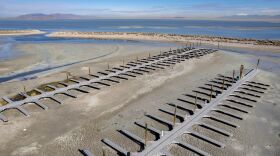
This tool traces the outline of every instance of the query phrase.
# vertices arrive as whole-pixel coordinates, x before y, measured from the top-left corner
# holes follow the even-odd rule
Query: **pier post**
[[[25,85],[23,86],[24,92],[25,94],[26,92],[26,86]]]
[[[107,64],[108,70],[110,67],[109,63],[108,62]]]
[[[66,82],[70,82],[69,81],[70,72],[65,71],[67,72],[65,72],[66,76]]]
[[[152,57],[151,56],[149,52],[149,57],[148,58]]]
[[[260,62],[260,59],[258,59],[256,67],[257,70]]]
[[[176,121],[176,115],[177,109],[177,105],[175,105],[174,115],[173,120],[173,127],[175,127]]]
[[[240,79],[241,79],[243,75],[244,65],[241,65],[240,68]]]
[[[225,78],[226,77],[223,77],[223,80],[222,87],[224,91]]]
[[[210,98],[209,103],[212,99],[213,91],[213,85],[212,83],[211,88]]]
[[[104,147],[102,147],[102,156],[106,156],[106,152]]]
[[[88,75],[91,75],[91,69],[92,68],[88,67]]]
[[[236,70],[233,70],[232,81],[232,85],[234,83],[235,71]]]
[[[195,102],[195,106],[194,113],[197,108],[197,93],[196,91]]]
[[[145,147],[147,145],[147,141],[148,129],[147,123],[145,123]]]

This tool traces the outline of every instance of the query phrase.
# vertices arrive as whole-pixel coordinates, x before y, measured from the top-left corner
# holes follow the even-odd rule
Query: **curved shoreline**
[[[172,34],[150,33],[127,32],[88,32],[68,31],[57,31],[59,32],[54,32],[47,35],[48,37],[65,38],[77,38],[98,39],[110,39],[131,40],[151,40],[156,41],[177,42],[195,43],[198,44],[202,43],[215,44],[235,44],[242,45],[259,46],[276,47],[280,47],[280,40],[267,40],[245,39],[232,38],[224,37],[205,36],[191,35],[186,35]]]
[[[46,32],[38,30],[0,30],[0,37],[3,36],[17,36],[32,35],[41,34],[45,34]]]
[[[85,59],[86,60],[81,60],[64,64],[51,67],[46,67],[34,69],[29,71],[25,71],[13,74],[3,75],[5,76],[0,76],[0,84],[6,82],[7,82],[18,79],[32,79],[38,77],[40,73],[46,72],[50,72],[49,73],[53,70],[60,69],[62,70],[63,68],[75,65],[97,59],[108,56],[114,53],[115,52],[112,52],[91,58]]]

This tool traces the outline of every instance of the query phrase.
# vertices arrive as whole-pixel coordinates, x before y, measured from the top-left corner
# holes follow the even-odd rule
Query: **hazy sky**
[[[86,15],[92,15],[102,17],[172,17],[176,16],[183,17],[210,17],[237,15],[257,14],[274,15],[280,14],[280,0],[0,0],[0,16],[2,17],[33,13],[68,13]]]

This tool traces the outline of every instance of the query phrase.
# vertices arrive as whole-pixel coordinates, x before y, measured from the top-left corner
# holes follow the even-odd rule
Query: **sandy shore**
[[[200,59],[193,59],[164,70],[158,71],[127,81],[122,81],[121,84],[115,84],[108,88],[104,88],[100,91],[90,90],[91,94],[84,94],[73,91],[72,94],[78,95],[78,99],[73,99],[62,96],[57,97],[64,101],[64,105],[61,106],[49,101],[42,101],[51,108],[47,111],[28,105],[25,108],[31,112],[31,117],[25,117],[13,111],[4,113],[12,120],[7,123],[0,123],[0,148],[1,154],[14,156],[51,155],[55,156],[64,155],[79,155],[77,148],[85,148],[90,150],[96,155],[101,155],[102,146],[104,147],[108,155],[116,155],[112,151],[104,146],[100,140],[105,137],[110,138],[124,146],[129,144],[129,150],[137,151],[140,148],[132,142],[128,142],[123,136],[116,132],[117,129],[126,129],[135,133],[140,136],[143,136],[143,130],[136,127],[132,122],[148,120],[143,116],[146,112],[161,116],[162,114],[156,109],[166,107],[165,103],[173,101],[179,96],[192,90],[213,77],[219,73],[231,73],[232,69],[237,69],[242,63],[247,67],[254,67],[256,63],[251,63],[250,59],[258,59],[251,56],[220,51],[220,52],[203,57]],[[236,129],[226,129],[235,134],[233,138],[227,139],[225,149],[213,149],[209,152],[214,155],[273,155],[280,151],[279,146],[280,111],[279,98],[280,90],[279,81],[280,83],[279,75],[269,72],[261,71],[260,75],[255,80],[272,85],[268,93],[256,104],[256,108],[250,109],[251,113],[246,118],[246,120],[239,121],[240,128]],[[112,57],[102,59],[101,64],[95,63],[82,64],[70,69],[70,72],[80,75],[86,75],[87,70],[86,66],[95,66],[93,73],[106,69],[106,62],[110,61],[113,66],[123,64],[118,54],[117,54]],[[31,80],[24,82],[30,89],[41,83],[66,79],[62,73],[56,73],[39,79]],[[12,92],[19,91],[20,82],[13,82],[15,83],[1,85],[1,91],[8,90]],[[126,55],[132,59],[136,56],[141,57],[147,56],[148,52],[141,53]],[[158,128],[164,128],[154,123],[149,123]],[[205,149],[210,147],[202,144],[201,147]],[[163,116],[166,118],[171,120],[171,116]],[[153,135],[149,135],[149,139],[153,139]]]
[[[135,40],[151,40],[155,41],[174,42],[181,42],[188,45],[192,44],[192,46],[198,46],[204,44],[215,45],[216,48],[221,47],[236,47],[243,48],[258,49],[274,51],[280,52],[280,41],[272,40],[265,40],[243,39],[232,38],[218,37],[204,36],[182,35],[170,34],[148,33],[141,33],[119,32],[86,32],[66,31],[62,31],[58,32],[54,32],[46,36],[53,37],[76,38],[83,38],[102,39],[106,39]]]
[[[119,84],[110,83],[112,86],[103,88],[99,91],[83,88],[91,92],[87,95],[76,91],[70,91],[79,98],[74,99],[61,95],[56,96],[63,101],[64,105],[59,105],[47,99],[42,102],[50,108],[46,112],[32,104],[23,106],[30,112],[32,116],[26,117],[14,110],[5,111],[5,115],[11,120],[7,123],[0,122],[0,155],[23,156],[58,156],[62,155],[73,156],[79,155],[78,149],[87,148],[96,155],[101,155],[103,146],[109,156],[116,154],[101,143],[101,138],[109,138],[123,146],[127,146],[128,150],[137,151],[139,147],[118,133],[117,129],[127,129],[142,137],[144,131],[134,125],[134,121],[149,122],[143,115],[148,112],[172,121],[172,117],[159,113],[158,108],[171,109],[165,104],[175,100],[184,93],[188,93],[210,79],[221,73],[231,74],[233,69],[238,69],[241,63],[248,67],[255,67],[256,59],[261,58],[261,66],[267,66],[266,71],[262,70],[255,80],[263,83],[270,84],[271,88],[249,113],[243,121],[236,121],[241,128],[235,129],[226,128],[235,136],[228,139],[221,138],[213,133],[210,137],[219,139],[227,145],[224,149],[217,149],[205,144],[200,145],[201,149],[210,150],[211,155],[274,155],[280,152],[280,112],[280,77],[280,64],[279,57],[268,57],[264,55],[258,56],[247,54],[241,54],[224,51],[219,52],[197,59],[193,59],[164,70],[160,70],[124,81]],[[92,73],[105,70],[109,62],[110,67],[123,64],[123,58],[126,62],[135,59],[157,54],[161,51],[169,49],[171,47],[152,45],[148,46],[111,44],[100,45],[94,44],[47,44],[29,44],[21,45],[16,48],[27,55],[23,56],[31,59],[27,61],[22,57],[10,61],[6,66],[0,67],[0,71],[5,74],[15,70],[24,71],[39,65],[58,65],[98,56],[108,53],[109,55],[96,59],[80,63],[70,66],[67,70],[75,76],[86,76],[90,66]],[[28,91],[46,83],[65,80],[65,73],[56,71],[31,80],[5,83],[0,85],[0,96],[12,95],[23,90],[24,85]],[[97,35],[95,39],[114,39],[137,40],[152,40],[168,42],[178,42],[185,43],[199,40],[164,36],[149,37],[145,35],[139,36],[133,34],[129,36],[112,34],[104,35]],[[257,49],[261,47],[267,51],[278,52],[279,46],[263,45],[255,45],[251,43],[229,43],[225,42],[221,45],[227,44],[237,46],[241,49],[246,49],[250,48]],[[63,32],[60,37],[95,38],[90,35],[73,34],[65,36]],[[153,122],[149,124],[159,129],[167,128]],[[154,140],[154,136],[149,134],[149,139]],[[273,67],[268,63],[274,63]],[[208,43],[214,44],[213,40]]]
[[[29,35],[44,34],[45,32],[38,30],[0,30],[0,36],[18,36]]]
[[[161,51],[168,50],[173,47],[161,45],[133,44],[104,44],[70,43],[42,43],[40,44],[23,44],[15,46],[16,51],[17,51],[23,55],[11,60],[5,60],[1,62],[0,71],[0,76],[15,74],[34,70],[40,68],[46,68],[48,67],[63,66],[54,70],[41,73],[37,75],[38,77],[34,80],[23,81],[15,80],[15,82],[4,83],[0,85],[0,96],[9,95],[14,92],[18,92],[22,90],[23,85],[25,85],[29,88],[35,87],[45,83],[53,82],[56,79],[61,80],[65,79],[65,73],[62,71],[68,71],[76,75],[87,73],[87,67],[91,67],[92,71],[102,70],[107,67],[107,64],[122,63],[124,59],[125,62],[136,59],[136,57],[145,57],[151,54],[157,54]],[[85,70],[80,70],[83,66]],[[64,67],[63,65],[68,65]]]
[[[22,44],[18,44],[13,46],[11,50],[15,52],[17,56],[15,58],[1,61],[0,72],[0,76],[14,75],[19,73],[31,71],[37,69],[41,69],[51,67],[63,66],[66,65],[65,68],[58,68],[55,72],[68,69],[73,66],[80,63],[93,62],[101,62],[105,58],[118,58],[120,62],[124,58],[126,62],[131,56],[140,55],[144,53],[148,54],[148,48],[150,53],[158,52],[165,49],[166,50],[170,48],[170,46],[154,43],[156,44],[134,43],[114,44],[108,43],[104,44],[88,43],[42,43],[38,44],[28,43],[24,43]],[[0,96],[2,91],[0,89]],[[108,64],[105,61],[104,64]]]

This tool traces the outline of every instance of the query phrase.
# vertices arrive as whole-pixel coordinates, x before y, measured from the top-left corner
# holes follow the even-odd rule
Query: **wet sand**
[[[220,73],[225,73],[230,74],[233,69],[238,69],[241,63],[248,67],[255,67],[255,62],[252,62],[252,56],[248,55],[218,51],[220,52],[205,56],[199,59],[193,59],[164,70],[161,70],[122,82],[103,89],[100,91],[90,90],[91,94],[84,94],[76,92],[71,92],[78,96],[77,100],[60,96],[59,98],[64,99],[64,105],[59,105],[49,101],[43,101],[51,108],[45,111],[29,106],[24,108],[31,110],[31,117],[24,117],[20,114],[12,112],[5,112],[5,115],[12,120],[7,123],[0,123],[0,147],[1,155],[25,156],[26,155],[79,155],[78,148],[84,148],[88,149],[97,155],[101,155],[101,151],[103,146],[108,155],[114,155],[112,150],[102,144],[100,140],[105,137],[119,143],[123,146],[127,145],[129,150],[135,151],[139,150],[139,146],[120,135],[116,130],[121,129],[126,129],[131,131],[142,137],[144,130],[138,128],[132,123],[136,121],[145,121],[150,122],[143,115],[148,112],[163,117],[171,121],[172,117],[167,115],[163,115],[156,109],[161,108],[170,108],[166,106],[166,102],[172,102],[181,95],[190,91]],[[270,84],[270,89],[251,111],[245,120],[237,122],[241,127],[237,129],[227,129],[235,135],[229,139],[220,138],[228,145],[223,149],[219,149],[211,148],[210,153],[214,155],[274,155],[280,152],[279,133],[280,135],[280,107],[279,103],[280,87],[280,83],[279,74],[268,71],[262,71],[255,79],[260,82]],[[109,57],[103,58],[95,62],[90,62],[78,65],[68,70],[76,75],[86,75],[88,66],[94,66],[93,73],[107,68],[107,62],[114,66],[122,64],[122,50]],[[58,73],[47,75],[38,79],[25,81],[24,84],[29,88],[33,88],[40,84],[58,80],[65,80],[65,75],[59,72]],[[2,96],[10,93],[20,91],[21,82],[13,82],[1,85]],[[143,50],[136,54],[124,54],[130,61],[136,57],[147,57],[149,52]],[[153,122],[148,124],[161,129],[167,128]],[[209,149],[209,145],[200,144],[203,149]],[[185,150],[179,154],[179,149],[176,149],[178,155],[185,155]],[[279,59],[275,58],[273,61],[279,64]],[[152,54],[158,53],[157,48]],[[149,134],[151,140],[153,136]]]
[[[31,35],[40,34],[44,34],[45,32],[38,30],[0,30],[0,37],[3,36],[18,36]]]
[[[103,63],[107,65],[108,59],[112,58],[127,61],[136,58],[136,55],[142,56],[144,52],[146,56],[149,53],[157,53],[162,50],[166,50],[170,48],[169,46],[158,44],[160,45],[150,44],[152,45],[138,44],[103,44],[81,43],[46,43],[34,44],[28,43],[26,44],[19,44],[14,46],[12,50],[20,55],[16,57],[11,59],[1,61],[0,71],[0,75],[3,77],[13,75],[38,69],[51,68],[55,68],[55,70],[49,71],[42,73],[36,75],[36,76],[47,75],[60,71],[66,70],[73,67],[78,64],[82,64],[90,62],[95,63]],[[103,59],[107,60],[107,62],[103,62]],[[3,94],[0,90],[0,95],[4,95]],[[92,68],[96,68],[93,65]],[[133,56],[135,58],[130,58]]]
[[[225,73],[230,75],[233,69],[238,70],[240,64],[244,64],[246,68],[255,67],[255,62],[259,57],[267,63],[274,63],[273,67],[261,62],[261,66],[266,66],[255,79],[257,81],[271,85],[269,90],[250,112],[243,121],[234,121],[241,126],[237,129],[225,128],[235,135],[230,138],[226,138],[212,134],[209,136],[225,143],[226,147],[222,149],[216,148],[200,142],[198,146],[213,155],[274,155],[280,152],[280,104],[280,84],[279,57],[269,57],[241,54],[224,51],[219,52],[196,59],[192,59],[167,69],[157,71],[135,78],[131,78],[127,81],[122,80],[120,84],[113,84],[109,87],[105,87],[98,91],[87,88],[83,88],[92,92],[88,94],[71,91],[73,95],[78,95],[78,99],[74,99],[59,95],[59,99],[63,100],[64,105],[59,105],[49,100],[42,101],[50,108],[46,112],[35,106],[29,105],[23,106],[31,113],[31,117],[26,117],[13,110],[3,112],[11,120],[7,123],[0,123],[0,155],[25,156],[34,155],[68,155],[79,155],[78,149],[88,149],[96,155],[101,155],[103,147],[108,155],[115,155],[113,151],[100,142],[102,138],[108,138],[132,151],[140,150],[138,145],[122,136],[116,129],[127,129],[143,138],[145,131],[134,124],[135,121],[146,122],[158,129],[165,130],[168,128],[152,121],[143,116],[148,112],[172,121],[172,116],[162,114],[156,109],[161,108],[172,109],[165,104],[174,101],[184,93],[187,93],[218,74]],[[110,44],[103,45],[93,44],[61,44],[46,43],[42,44],[28,44],[20,45],[15,48],[26,55],[2,63],[6,66],[0,66],[0,74],[8,74],[14,71],[19,72],[26,71],[38,67],[44,67],[50,65],[61,65],[82,60],[93,59],[41,74],[35,79],[24,81],[17,81],[0,84],[0,96],[11,95],[23,91],[23,86],[30,90],[43,84],[52,82],[65,80],[66,76],[62,71],[68,71],[75,76],[86,76],[90,66],[92,73],[106,69],[109,63],[110,67],[123,64],[123,58],[126,62],[140,58],[147,57],[149,53],[153,55],[170,48],[165,46],[149,46]],[[261,53],[268,51],[274,54],[279,54],[279,46],[257,45],[225,42],[219,45],[223,48],[231,48],[239,50],[255,50]],[[177,147],[169,147],[172,152],[177,155],[186,155],[191,153]],[[205,46],[215,46],[216,42],[210,41],[203,41]],[[207,134],[209,133],[197,127],[197,131]],[[186,40],[174,38],[176,40],[185,44]],[[196,140],[185,136],[181,136],[186,140]],[[156,139],[153,135],[149,134],[149,140]],[[169,38],[163,40],[156,38],[157,40],[170,42]],[[114,39],[133,39],[131,38],[122,38],[118,36]],[[111,35],[102,39],[112,39]],[[134,36],[133,40],[140,39]],[[193,43],[198,42],[194,39]],[[80,38],[80,35],[74,37]],[[188,39],[187,42],[193,41]]]

